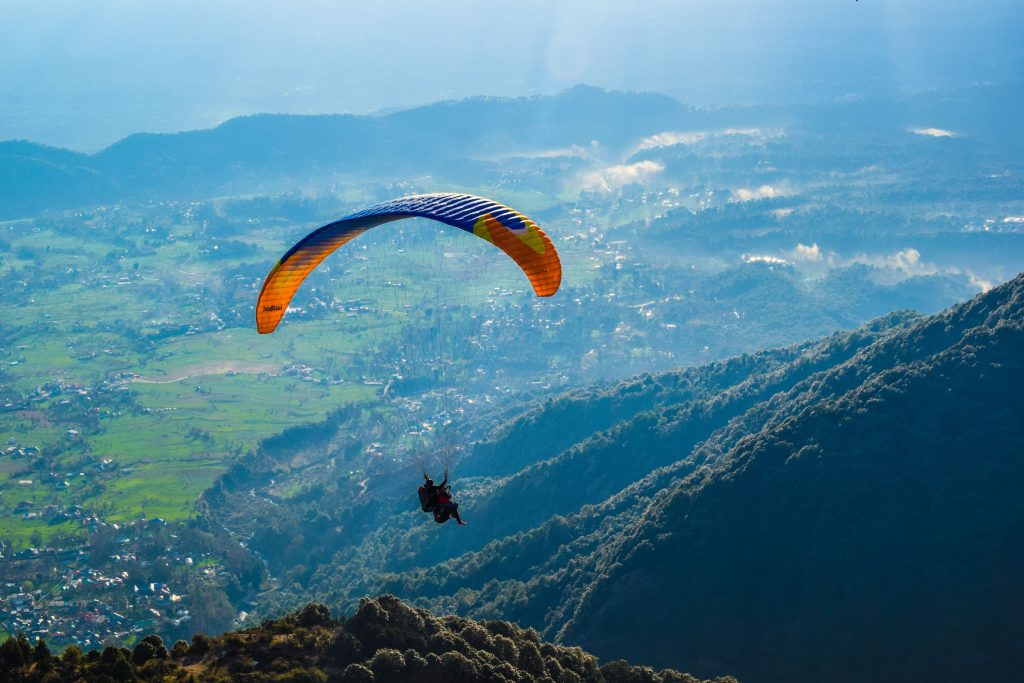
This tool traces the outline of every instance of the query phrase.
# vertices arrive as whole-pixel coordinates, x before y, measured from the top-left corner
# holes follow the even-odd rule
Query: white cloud
[[[920,252],[913,247],[887,254],[870,256],[862,254],[855,256],[850,262],[864,264],[894,270],[908,277],[916,275],[929,275],[939,272],[939,268],[933,264],[922,261]]]
[[[704,132],[678,132],[666,131],[643,139],[640,144],[638,150],[646,150],[677,145],[691,145],[707,138],[708,134]]]
[[[800,242],[791,254],[791,258],[796,261],[809,262],[821,262],[823,257],[821,250],[817,243],[808,246],[801,243]]]
[[[664,171],[664,165],[654,161],[644,160],[632,164],[611,166],[596,172],[589,173],[584,176],[582,182],[582,187],[589,190],[610,191],[628,184],[644,182]]]
[[[982,292],[987,291],[993,287],[993,282],[968,270],[953,266],[941,266],[923,259],[921,252],[913,246],[888,253],[872,254],[863,252],[850,256],[843,256],[834,251],[821,248],[816,242],[809,245],[798,243],[795,248],[785,254],[790,262],[804,273],[819,277],[833,269],[845,268],[858,264],[869,266],[875,269],[870,278],[877,283],[892,285],[912,277],[936,275],[962,275],[967,277],[973,286]],[[747,260],[753,260],[748,257],[743,257]]]
[[[935,264],[922,260],[920,251],[912,247],[888,253],[878,254],[870,254],[862,252],[847,258],[834,252],[823,253],[815,243],[811,249],[817,249],[821,257],[820,261],[826,262],[829,268],[842,268],[857,264],[867,265],[889,274],[882,278],[894,282],[914,276],[929,275],[944,273],[961,272],[954,269],[941,269]],[[798,245],[794,252],[798,252],[803,245]]]
[[[897,280],[917,276],[938,275],[963,275],[967,277],[973,286],[977,287],[979,291],[986,292],[995,285],[989,280],[979,276],[968,270],[955,267],[940,267],[933,263],[922,260],[920,251],[912,247],[881,256],[873,256],[859,255],[850,260],[849,263],[863,263],[887,270],[898,275]]]
[[[788,263],[785,259],[769,255],[757,255],[743,254],[740,259],[747,263],[764,263],[776,265],[784,265]]]
[[[756,189],[744,188],[739,188],[733,191],[733,200],[742,202],[767,198],[772,198],[786,194],[779,189],[769,185],[763,185]]]
[[[913,134],[935,137],[955,137],[955,133],[951,131],[938,128],[931,127],[927,128],[910,129]]]
[[[980,292],[984,293],[992,289],[996,285],[991,280],[985,279],[973,274],[968,274],[971,284],[978,288]]]
[[[729,128],[716,132],[694,131],[666,131],[644,138],[637,147],[635,151],[641,151],[677,145],[692,145],[709,138],[734,137],[767,137],[778,136],[782,133],[775,131],[765,132],[758,128]]]

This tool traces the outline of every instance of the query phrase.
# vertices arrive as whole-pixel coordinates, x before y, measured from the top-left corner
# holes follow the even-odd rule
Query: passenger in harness
[[[418,488],[418,492],[421,504],[421,509],[425,512],[432,512],[436,523],[443,524],[451,518],[455,518],[459,525],[465,525],[458,512],[458,504],[452,501],[448,480],[448,473],[446,468],[444,479],[440,485],[435,485],[428,475],[424,472],[424,485]]]

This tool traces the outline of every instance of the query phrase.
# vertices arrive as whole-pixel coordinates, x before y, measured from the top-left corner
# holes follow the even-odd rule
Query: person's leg
[[[454,517],[459,525],[465,525],[466,523],[462,521],[460,516],[458,512],[458,504],[454,503],[451,503],[451,516]]]

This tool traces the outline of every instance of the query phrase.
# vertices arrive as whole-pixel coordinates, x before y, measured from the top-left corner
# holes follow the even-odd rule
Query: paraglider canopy
[[[366,230],[388,222],[415,217],[428,218],[457,228],[491,242],[514,260],[528,277],[537,296],[548,297],[556,293],[561,281],[561,266],[559,257],[549,237],[530,219],[511,208],[491,200],[467,194],[437,193],[410,196],[381,203],[349,215],[313,231],[288,250],[272,269],[264,282],[256,307],[257,330],[262,334],[273,332],[286,312],[289,303],[304,280],[328,255]]]

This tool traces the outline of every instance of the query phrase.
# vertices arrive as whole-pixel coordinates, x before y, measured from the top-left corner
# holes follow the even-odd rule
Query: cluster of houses
[[[101,527],[112,526],[116,529],[116,525],[111,525],[103,520],[99,515],[79,505],[66,505],[54,503],[38,506],[35,501],[26,499],[15,502],[10,509],[13,514],[24,520],[40,520],[54,525],[73,520],[77,520],[84,528],[90,531],[95,531]],[[51,479],[57,489],[70,487],[67,480],[51,474]],[[27,482],[35,483],[34,480],[23,480]]]
[[[182,631],[192,619],[185,594],[177,592],[173,585],[139,577],[139,568],[153,565],[159,558],[190,569],[206,580],[216,580],[223,572],[223,566],[202,553],[197,567],[193,558],[167,548],[167,554],[158,551],[159,557],[141,557],[130,525],[106,522],[77,506],[64,507],[50,505],[38,512],[56,520],[64,516],[75,516],[94,531],[102,528],[115,532],[109,554],[97,561],[95,549],[38,547],[28,548],[15,552],[0,541],[0,624],[0,634],[23,634],[31,640],[44,637],[50,645],[60,647],[74,643],[85,649],[127,642],[143,633]],[[164,520],[154,518],[145,523],[147,530],[162,526]]]
[[[129,372],[117,372],[93,385],[82,385],[66,382],[62,379],[54,379],[17,398],[9,395],[0,406],[0,412],[11,412],[31,409],[39,404],[45,403],[68,406],[75,400],[91,400],[91,397],[107,392],[121,390],[136,376]],[[13,451],[4,450],[7,455],[22,456],[38,455],[38,451],[17,453],[17,448]],[[103,351],[113,353],[110,348]],[[13,361],[9,364],[18,363]]]
[[[36,457],[39,453],[39,449],[34,446],[27,446],[21,447],[17,446],[17,441],[12,438],[2,450],[3,454],[13,459]]]
[[[130,635],[157,630],[168,622],[176,626],[192,618],[187,610],[178,604],[182,597],[172,593],[166,585],[154,583],[130,587],[130,593],[120,591],[127,596],[119,600],[87,598],[80,594],[98,591],[119,591],[125,587],[126,571],[107,577],[95,569],[73,570],[56,592],[37,590],[26,592],[16,582],[0,585],[0,628],[10,634],[22,633],[32,641],[41,638],[58,647],[74,643],[85,649],[123,643]]]
[[[66,573],[57,585],[45,589],[27,590],[23,582],[7,582],[0,585],[0,629],[10,634],[23,634],[34,642],[38,637],[47,640],[50,645],[60,647],[74,643],[85,649],[123,643],[131,636],[158,631],[170,626],[176,627],[192,619],[182,600],[184,596],[174,593],[169,585],[157,582],[141,584],[130,584],[128,572],[103,570],[80,566],[65,569]],[[80,559],[62,558],[58,565],[81,564]],[[111,557],[114,562],[134,560],[131,554]]]
[[[317,370],[309,365],[307,365],[300,363],[294,363],[287,366],[282,370],[281,374],[298,378],[303,381],[316,381],[312,374]]]

